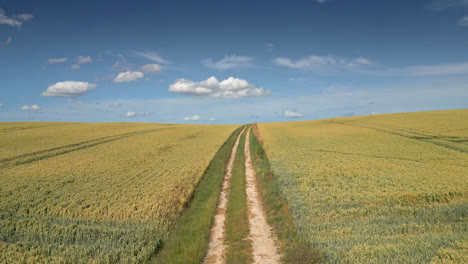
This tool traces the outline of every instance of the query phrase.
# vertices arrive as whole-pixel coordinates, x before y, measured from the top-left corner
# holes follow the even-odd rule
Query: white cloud
[[[247,97],[258,97],[270,95],[269,89],[265,92],[263,88],[258,88],[252,84],[249,84],[246,80],[230,77],[220,82],[213,76],[206,80],[199,82],[195,82],[185,79],[177,79],[174,83],[169,86],[168,90],[171,92],[203,97],[224,98],[228,98],[235,99]]]
[[[465,16],[459,19],[458,24],[460,26],[468,26],[468,15],[465,15]]]
[[[121,62],[118,61],[116,62],[112,65],[112,68],[119,68],[121,66]]]
[[[12,42],[12,38],[10,35],[7,40],[6,39],[5,43],[7,46]]]
[[[131,118],[136,116],[136,113],[134,112],[127,112],[125,115],[125,117]]]
[[[145,72],[155,74],[160,73],[163,69],[163,67],[157,64],[146,64],[142,66],[141,65],[140,69]]]
[[[196,115],[194,115],[190,117],[186,117],[185,116],[184,121],[196,121],[200,120],[200,116]]]
[[[317,0],[317,1],[319,4],[323,4],[328,1],[330,0]]]
[[[217,120],[213,117],[211,117],[210,116],[209,121],[215,121]]]
[[[328,55],[330,56],[308,56],[300,59],[296,61],[291,60],[290,58],[280,57],[276,58],[275,61],[277,65],[290,68],[305,70],[327,71],[334,70],[354,70],[366,65],[370,65],[373,63],[368,59],[361,57],[350,60],[345,59],[341,57]]]
[[[43,121],[54,121],[58,120],[80,122],[111,122],[132,121],[140,117],[130,118],[125,118],[125,112],[130,111],[139,111],[154,112],[152,116],[147,118],[148,122],[165,123],[201,123],[212,124],[216,123],[229,124],[237,124],[257,122],[277,122],[284,120],[320,119],[341,116],[345,113],[352,112],[357,116],[376,112],[383,113],[466,108],[468,100],[468,75],[458,75],[451,78],[407,78],[399,79],[398,84],[378,81],[364,84],[341,83],[339,79],[333,84],[337,87],[345,87],[353,94],[349,96],[336,96],[319,92],[329,86],[327,82],[311,84],[317,89],[304,94],[292,94],[288,96],[272,96],[263,98],[254,102],[250,100],[220,100],[216,98],[203,98],[203,100],[195,100],[191,97],[165,97],[154,99],[129,99],[88,101],[84,104],[77,107],[70,106],[69,103],[49,105],[30,115],[31,118],[37,118]],[[24,111],[19,111],[19,105],[16,112],[0,115],[0,121],[18,121],[24,119]],[[284,110],[296,111],[303,114],[303,118],[284,118]],[[199,121],[184,121],[183,118],[195,114],[201,117]],[[119,108],[111,108],[107,105],[114,102],[120,102],[123,106]],[[209,121],[209,117],[217,117],[215,122]],[[276,111],[271,109],[281,109]]]
[[[212,68],[219,70],[226,70],[236,68],[240,68],[252,66],[251,65],[252,58],[247,56],[238,56],[234,55],[228,56],[227,55],[220,59],[219,61],[215,62],[211,59],[206,59],[202,61],[202,63],[205,67]]]
[[[59,82],[55,84],[48,87],[40,96],[46,96],[67,97],[74,97],[83,95],[95,89],[97,85],[86,82],[72,81],[65,81],[63,82]]]
[[[48,60],[49,65],[50,64],[63,63],[67,61],[69,59],[65,57],[63,58],[52,58]]]
[[[22,26],[23,22],[30,21],[33,17],[33,15],[29,14],[23,14],[15,15],[12,17],[7,17],[4,10],[0,8],[0,24],[4,24],[19,28]]]
[[[73,71],[74,70],[80,69],[81,66],[78,64],[73,64],[72,67]]]
[[[168,64],[170,62],[164,59],[156,53],[152,51],[148,50],[144,50],[146,51],[132,51],[133,54],[151,61],[158,63],[164,64]]]
[[[21,110],[26,111],[36,111],[40,109],[40,107],[38,105],[34,104],[30,106],[26,105],[22,106],[21,109]]]
[[[297,112],[287,110],[285,111],[284,112],[284,117],[289,118],[296,118],[303,117],[303,115]]]
[[[125,71],[127,72],[122,72],[117,75],[114,79],[113,82],[118,83],[127,82],[136,81],[136,80],[144,77],[144,74],[140,72],[136,71]]]
[[[79,64],[88,63],[92,63],[92,60],[90,56],[85,57],[83,56],[78,56],[77,59],[77,63]]]

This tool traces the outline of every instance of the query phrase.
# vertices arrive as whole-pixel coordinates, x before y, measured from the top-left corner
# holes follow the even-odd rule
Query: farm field
[[[0,263],[144,263],[160,248],[169,228],[175,222],[214,155],[238,126],[232,125],[191,125],[124,123],[94,124],[60,123],[22,123],[0,123]]]
[[[299,235],[320,252],[322,263],[468,263],[468,110],[451,110],[339,118],[322,120],[281,123],[259,123],[258,129],[282,195],[289,203]]]

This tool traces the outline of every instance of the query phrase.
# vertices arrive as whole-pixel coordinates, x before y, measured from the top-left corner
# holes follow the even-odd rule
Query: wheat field
[[[1,123],[0,131],[0,263],[144,263],[158,250],[169,228],[178,217],[212,158],[224,142],[238,126],[230,125],[209,126],[199,125],[148,124],[132,123],[86,124],[67,123]]]
[[[311,121],[257,124],[266,151],[282,193],[290,205],[298,232],[312,246],[320,250],[323,262],[338,263],[468,263],[468,110],[452,110],[340,118]]]

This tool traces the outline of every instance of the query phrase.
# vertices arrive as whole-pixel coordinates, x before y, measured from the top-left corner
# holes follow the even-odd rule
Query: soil
[[[228,196],[232,173],[232,169],[238,146],[241,135],[245,129],[237,136],[237,138],[232,149],[230,157],[228,162],[225,176],[223,181],[222,190],[219,198],[217,210],[216,214],[214,218],[214,223],[210,231],[210,239],[208,251],[204,261],[205,264],[221,264],[226,262],[224,253],[226,248],[224,241],[225,237],[225,224],[226,212],[227,198]]]
[[[245,156],[246,180],[247,196],[248,214],[250,229],[249,239],[251,240],[252,244],[254,263],[260,263],[264,264],[271,263],[280,263],[281,257],[279,253],[277,239],[271,228],[267,223],[262,201],[258,191],[256,178],[255,176],[255,172],[252,165],[250,149],[250,128],[247,132],[245,146]]]

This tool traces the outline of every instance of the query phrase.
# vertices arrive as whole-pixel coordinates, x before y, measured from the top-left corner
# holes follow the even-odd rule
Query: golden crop
[[[64,263],[87,262],[94,263],[140,263],[145,261],[157,250],[169,227],[181,212],[209,163],[216,152],[237,126],[178,125],[125,123],[97,124],[53,123],[2,123],[0,130],[0,263],[41,263],[45,262]]]
[[[326,257],[322,260],[333,263],[440,263],[468,263],[468,110],[453,110],[356,117],[300,122],[258,124],[259,131],[283,195],[289,201],[299,233],[311,244],[319,248]]]

